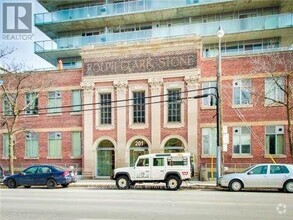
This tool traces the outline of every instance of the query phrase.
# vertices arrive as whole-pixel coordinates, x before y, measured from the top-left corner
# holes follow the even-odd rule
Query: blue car
[[[45,185],[50,189],[54,189],[57,185],[61,185],[63,187],[67,187],[70,183],[75,182],[76,182],[76,179],[73,173],[65,170],[62,168],[57,166],[47,165],[35,165],[27,168],[20,173],[7,177],[3,180],[3,184],[7,186],[9,188],[15,188],[19,186],[24,186],[25,188],[29,188],[33,185],[39,185],[37,186]]]

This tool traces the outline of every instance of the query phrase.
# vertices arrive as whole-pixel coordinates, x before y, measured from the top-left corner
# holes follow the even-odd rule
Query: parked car
[[[228,188],[232,191],[239,191],[244,188],[272,188],[291,193],[293,193],[293,165],[285,164],[259,164],[251,167],[241,173],[236,173],[224,175],[220,177],[218,182],[219,186]]]
[[[166,184],[167,189],[171,190],[175,190],[179,189],[183,181],[190,180],[192,171],[189,153],[163,153],[161,154],[151,154],[143,155],[139,156],[136,162],[134,167],[130,167],[118,168],[114,170],[113,180],[116,180],[116,186],[120,189],[128,189],[133,186],[137,183],[153,182],[156,183],[162,182]]]
[[[2,182],[5,177],[5,175],[3,167],[0,165],[0,183],[2,183]]]
[[[33,185],[47,185],[48,188],[51,189],[55,188],[57,185],[61,185],[63,187],[67,187],[70,183],[75,182],[76,182],[76,178],[73,172],[70,172],[61,167],[49,165],[35,165],[27,168],[18,174],[12,175],[4,179],[3,183],[9,188],[15,188],[19,186],[24,186],[25,188],[29,188]]]

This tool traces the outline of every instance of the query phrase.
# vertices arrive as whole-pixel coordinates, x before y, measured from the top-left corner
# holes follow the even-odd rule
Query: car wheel
[[[230,191],[239,191],[243,188],[242,183],[240,180],[233,180],[229,183],[229,187]]]
[[[293,181],[288,181],[285,183],[284,190],[289,193],[293,193]]]
[[[16,188],[17,186],[15,180],[11,179],[10,178],[7,182],[8,189],[9,188]]]
[[[30,188],[32,186],[24,186],[24,188]]]
[[[169,176],[166,181],[166,185],[167,189],[172,190],[176,190],[180,188],[181,184],[181,183],[180,179],[176,176]]]
[[[130,182],[128,177],[124,175],[119,177],[118,177],[116,181],[116,185],[118,188],[119,189],[129,189],[130,187]]]
[[[61,184],[63,188],[64,186],[64,188],[68,187],[69,184]]]
[[[49,179],[48,181],[47,179],[47,184],[46,184],[49,190],[50,189],[54,189],[55,188],[57,184],[56,184],[55,180],[51,179]]]

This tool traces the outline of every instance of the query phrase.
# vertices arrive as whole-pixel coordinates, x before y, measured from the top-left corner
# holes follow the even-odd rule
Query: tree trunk
[[[290,84],[291,86],[291,79],[290,74],[287,75],[286,84],[286,91],[287,89],[286,98],[286,107],[287,119],[288,125],[287,132],[289,145],[290,155],[293,156],[293,143],[292,128],[291,119],[292,117],[290,107],[291,109],[291,102],[292,94]]]
[[[14,135],[11,135],[10,133],[9,138],[9,170],[11,175],[15,174],[14,173]]]

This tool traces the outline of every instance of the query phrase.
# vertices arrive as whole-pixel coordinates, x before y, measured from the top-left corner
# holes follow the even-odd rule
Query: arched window
[[[148,146],[147,142],[142,139],[137,139],[133,141],[130,146],[130,166],[134,166],[135,163],[138,157],[138,156],[142,155],[147,154],[149,153]]]
[[[184,145],[182,141],[180,139],[176,138],[173,138],[169,139],[166,143],[164,147],[164,152],[167,153],[177,153],[186,151],[184,149]]]

